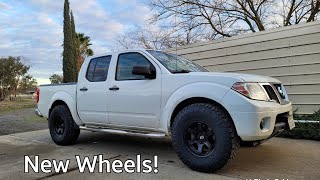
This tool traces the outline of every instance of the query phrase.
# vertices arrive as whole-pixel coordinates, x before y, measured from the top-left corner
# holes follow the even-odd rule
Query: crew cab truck
[[[212,172],[220,169],[233,158],[241,142],[259,143],[281,133],[284,129],[292,129],[294,125],[292,113],[292,106],[288,99],[287,93],[279,80],[269,77],[254,75],[210,72],[193,62],[176,55],[154,50],[127,50],[119,52],[114,52],[85,59],[79,74],[77,83],[73,83],[46,85],[41,85],[37,91],[37,114],[48,118],[49,130],[53,141],[59,145],[70,145],[76,143],[80,130],[99,131],[120,134],[134,135],[158,138],[171,136],[174,149],[184,164],[194,170],[205,172]]]

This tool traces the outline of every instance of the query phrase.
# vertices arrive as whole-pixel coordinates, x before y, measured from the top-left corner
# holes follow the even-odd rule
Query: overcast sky
[[[30,74],[37,78],[39,84],[49,83],[49,78],[53,73],[62,74],[62,46],[63,38],[63,8],[64,0],[0,0],[0,56],[22,56],[26,58],[29,65],[31,65]],[[114,40],[116,35],[144,22],[147,19],[151,17],[151,11],[145,4],[145,0],[70,0],[70,6],[75,17],[76,31],[84,33],[90,37],[92,42],[92,48],[95,54],[101,54],[117,48]]]

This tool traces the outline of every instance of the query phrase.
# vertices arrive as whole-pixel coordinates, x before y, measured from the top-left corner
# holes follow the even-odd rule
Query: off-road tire
[[[174,119],[172,126],[172,143],[175,150],[182,162],[190,168],[197,171],[204,172],[213,172],[222,168],[235,157],[237,150],[240,146],[240,141],[238,137],[234,126],[232,120],[226,111],[220,107],[216,105],[209,104],[203,103],[197,103],[185,107],[178,113]],[[212,131],[215,138],[214,144],[214,148],[211,153],[205,156],[200,156],[194,153],[190,148],[186,141],[185,133],[185,129],[189,126],[190,123],[194,123],[198,122],[206,124],[208,128]]]
[[[49,119],[48,121],[50,134],[53,141],[58,145],[64,145],[62,146],[70,145],[74,144],[77,140],[79,136],[80,132],[80,130],[74,122],[74,121],[68,107],[65,105],[56,105],[52,110],[50,114]],[[59,121],[64,124],[63,125],[64,128],[63,133],[59,134],[56,130],[55,127],[55,122]]]

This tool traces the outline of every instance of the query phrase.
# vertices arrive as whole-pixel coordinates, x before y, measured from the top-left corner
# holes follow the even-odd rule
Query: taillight
[[[40,94],[40,88],[38,87],[36,91],[36,102],[38,103],[39,102]]]

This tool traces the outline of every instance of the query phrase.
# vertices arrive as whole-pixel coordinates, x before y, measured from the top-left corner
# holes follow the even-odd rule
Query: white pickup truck
[[[279,134],[286,129],[291,129],[295,126],[293,121],[292,106],[288,99],[287,94],[281,82],[274,78],[256,75],[208,72],[207,70],[191,61],[176,55],[154,50],[127,50],[119,52],[114,52],[86,59],[80,71],[78,78],[78,83],[71,83],[47,85],[41,85],[37,92],[37,99],[38,107],[35,112],[40,116],[47,117],[51,136],[54,142],[59,145],[70,145],[75,143],[81,130],[98,131],[121,134],[136,135],[159,138],[171,136],[174,149],[184,164],[197,171],[210,172],[220,169],[233,158],[241,142],[259,143]]]

